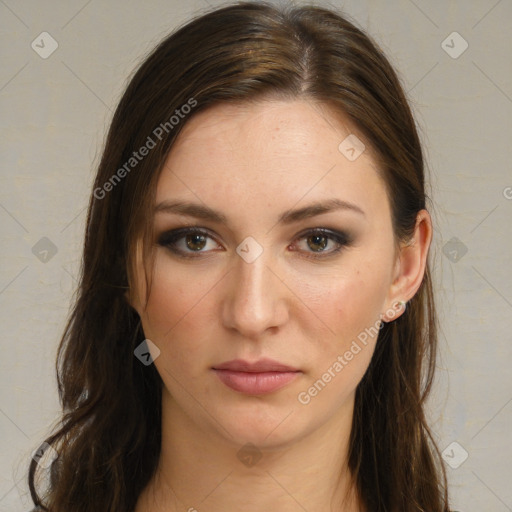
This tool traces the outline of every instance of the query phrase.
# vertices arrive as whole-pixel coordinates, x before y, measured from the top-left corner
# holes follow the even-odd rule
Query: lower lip
[[[221,370],[213,369],[221,381],[230,388],[236,391],[248,394],[259,395],[273,392],[283,387],[299,375],[302,372],[264,372],[260,373],[252,372],[245,372],[226,370]]]

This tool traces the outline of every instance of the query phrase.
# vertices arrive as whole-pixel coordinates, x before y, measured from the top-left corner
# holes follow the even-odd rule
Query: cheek
[[[338,319],[338,328],[342,333],[347,334],[353,337],[366,328],[374,324],[379,318],[382,306],[386,293],[384,287],[375,282],[367,282],[360,280],[354,280],[345,284],[336,301],[336,309],[335,313]]]
[[[162,258],[157,257],[152,283],[151,292],[146,309],[143,313],[142,320],[145,336],[158,345],[163,355],[168,355],[172,350],[172,361],[173,365],[201,356],[205,329],[210,325],[211,307],[208,302],[208,292],[214,284],[209,277],[204,279],[196,272],[184,271]]]
[[[364,375],[370,363],[379,332],[380,307],[383,296],[382,288],[373,282],[371,287],[357,276],[353,278],[340,279],[330,286],[328,294],[324,294],[322,308],[318,309],[322,319],[331,332],[320,341],[312,354],[309,374],[303,385],[297,398],[300,404],[312,404],[319,411],[330,411],[330,415],[345,405]]]
[[[383,278],[382,271],[372,270],[369,264],[363,272],[364,261],[362,265],[346,265],[340,272],[314,280],[313,284],[302,283],[302,296],[304,303],[311,308],[330,330],[332,335],[339,341],[347,342],[350,337],[356,336],[362,330],[374,324],[380,317],[381,310],[387,293],[387,283]]]
[[[311,332],[316,344],[310,347],[310,374],[306,384],[314,397],[316,392],[323,397],[315,401],[318,405],[332,403],[340,405],[355,388],[363,376],[371,360],[380,330],[380,318],[388,287],[387,274],[383,260],[364,258],[346,258],[343,267],[337,272],[309,282],[309,286],[302,288],[304,301],[327,328],[323,329],[323,336],[313,336],[316,331],[313,327],[318,325],[318,320],[310,314],[303,317],[311,320],[303,324],[304,332]]]

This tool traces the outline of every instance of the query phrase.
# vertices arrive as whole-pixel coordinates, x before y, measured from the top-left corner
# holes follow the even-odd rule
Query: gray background
[[[511,0],[436,1],[416,0],[372,1],[318,2],[340,8],[376,39],[398,69],[416,115],[427,154],[434,208],[435,236],[432,251],[442,330],[438,379],[430,405],[432,424],[445,457],[450,480],[453,508],[462,511],[512,511],[511,431],[512,416],[511,337],[512,301],[511,278],[512,162],[512,4]],[[0,51],[1,161],[0,222],[1,228],[0,311],[2,330],[0,368],[0,511],[25,511],[29,505],[25,475],[29,458],[57,417],[59,411],[54,372],[54,357],[76,283],[85,218],[85,210],[106,127],[128,77],[142,57],[173,27],[218,1],[210,0],[101,1],[97,0],[47,1],[0,0]],[[48,52],[51,41],[38,36],[46,30],[57,42],[59,48],[45,60],[30,46],[33,41]]]

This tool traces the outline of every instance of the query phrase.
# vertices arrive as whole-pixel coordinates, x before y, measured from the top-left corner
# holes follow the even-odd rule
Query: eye
[[[201,255],[216,249],[216,247],[209,247],[209,240],[215,240],[206,230],[188,227],[165,232],[159,236],[158,241],[159,245],[167,248],[179,256],[185,258],[192,258],[201,257]],[[311,229],[297,237],[295,241],[303,241],[299,251],[306,253],[305,257],[317,259],[330,256],[341,251],[342,248],[351,244],[352,240],[351,236],[343,232],[321,228]],[[294,243],[289,246],[294,252],[296,246],[301,244]],[[219,246],[215,241],[214,245]]]
[[[330,230],[323,228],[316,228],[308,231],[297,238],[298,241],[303,240],[301,250],[306,253],[306,257],[311,258],[320,258],[330,256],[341,251],[342,248],[351,244],[352,240],[351,236],[343,232]]]
[[[207,251],[202,251],[206,248],[212,251],[212,247],[208,248],[208,240],[213,240],[213,239],[208,232],[197,228],[182,228],[176,230],[163,233],[158,239],[158,244],[169,249],[173,252],[183,257],[194,258]],[[197,256],[193,253],[198,253]]]

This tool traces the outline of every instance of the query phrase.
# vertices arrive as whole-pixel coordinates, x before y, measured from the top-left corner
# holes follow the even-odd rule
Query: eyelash
[[[163,247],[167,248],[175,254],[182,258],[192,259],[201,257],[202,251],[188,252],[185,253],[181,250],[176,248],[176,242],[190,234],[196,234],[215,240],[208,232],[200,228],[194,227],[189,228],[181,228],[165,232],[160,235],[158,239],[158,244]],[[295,239],[298,240],[312,236],[320,236],[332,240],[338,244],[337,248],[328,252],[321,251],[317,253],[312,252],[311,254],[304,257],[316,260],[329,257],[340,252],[343,247],[347,247],[351,245],[353,240],[351,236],[344,232],[329,230],[325,228],[313,228],[303,233]]]

